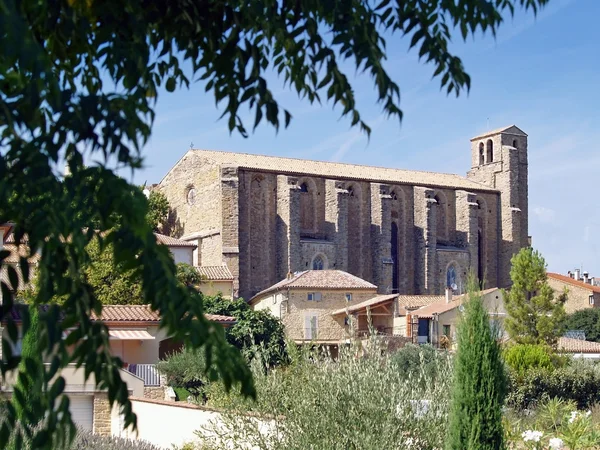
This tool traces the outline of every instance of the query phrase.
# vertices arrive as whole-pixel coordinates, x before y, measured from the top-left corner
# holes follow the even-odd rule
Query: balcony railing
[[[144,386],[160,386],[160,375],[155,364],[129,364],[127,370],[143,380],[144,382]]]

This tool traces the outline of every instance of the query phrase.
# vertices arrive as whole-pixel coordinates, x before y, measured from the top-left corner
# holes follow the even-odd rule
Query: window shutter
[[[312,316],[308,315],[305,318],[304,335],[305,339],[309,340],[313,339],[312,335],[312,331],[311,322]]]
[[[321,301],[322,297],[320,292],[316,292],[315,294],[314,292],[314,297],[315,301]]]

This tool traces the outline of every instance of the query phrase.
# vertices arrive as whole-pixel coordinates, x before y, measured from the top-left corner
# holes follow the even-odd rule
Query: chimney
[[[452,300],[453,296],[453,292],[451,288],[449,287],[447,287],[445,291],[445,295],[446,303],[450,303]]]
[[[286,278],[289,280],[292,279],[293,275],[291,271],[288,271]]]
[[[584,283],[589,284],[589,274],[586,270],[584,273],[583,271],[583,279]]]
[[[575,276],[575,280],[580,281],[580,269],[575,269],[575,273],[574,271]]]
[[[569,270],[567,274],[567,275],[569,278],[573,278],[573,273]]]

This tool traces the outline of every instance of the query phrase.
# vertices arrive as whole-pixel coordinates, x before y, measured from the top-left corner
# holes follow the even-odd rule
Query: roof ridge
[[[365,164],[358,164],[345,162],[325,161],[321,160],[296,157],[283,156],[279,156],[242,152],[235,151],[194,148],[187,151],[190,152],[208,152],[235,155],[242,155],[256,157],[283,159],[305,162],[310,162],[324,164],[330,164],[343,165],[357,167],[366,167],[376,169],[393,170],[403,172],[412,172],[429,174],[454,176],[465,180],[472,181],[465,176],[453,173],[428,171],[422,170],[404,169],[393,167],[378,166]],[[484,187],[488,186],[482,185]]]

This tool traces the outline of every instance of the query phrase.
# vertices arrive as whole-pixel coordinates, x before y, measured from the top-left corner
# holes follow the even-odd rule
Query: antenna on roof
[[[194,146],[193,142],[190,142],[190,149],[193,149],[194,147]]]

